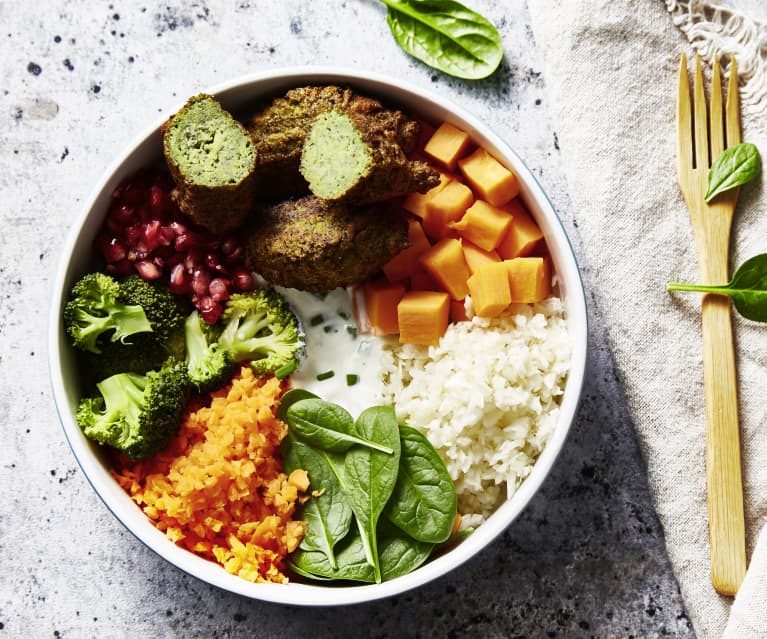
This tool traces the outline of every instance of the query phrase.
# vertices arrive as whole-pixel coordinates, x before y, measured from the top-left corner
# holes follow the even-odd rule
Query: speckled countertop
[[[485,119],[525,158],[553,199],[579,255],[578,218],[588,213],[571,211],[559,164],[556,123],[548,120],[545,85],[523,0],[476,0],[470,3],[500,27],[507,58],[494,78],[476,84],[450,79],[404,56],[387,32],[384,7],[373,0],[260,0],[256,2],[98,2],[51,0],[39,4],[12,0],[0,3],[0,213],[0,417],[4,444],[0,448],[0,638],[57,637],[556,637],[694,637],[664,551],[663,535],[649,501],[645,474],[620,387],[616,381],[598,310],[591,302],[591,358],[581,413],[558,465],[528,509],[507,532],[469,564],[420,589],[392,599],[340,609],[302,609],[250,601],[203,584],[173,568],[133,538],[105,508],[82,475],[63,437],[49,390],[45,331],[50,287],[62,240],[94,183],[120,150],[161,113],[171,113],[187,96],[235,76],[280,65],[335,64],[378,70],[439,92]],[[588,287],[589,264],[580,263]]]

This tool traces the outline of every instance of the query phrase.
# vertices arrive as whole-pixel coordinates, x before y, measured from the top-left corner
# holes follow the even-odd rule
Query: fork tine
[[[738,85],[738,71],[736,57],[731,57],[728,87],[727,92],[726,115],[726,140],[728,148],[741,142],[740,131],[739,106]]]
[[[709,165],[708,136],[707,107],[703,82],[703,76],[700,55],[696,53],[693,95],[694,123],[695,157],[695,165],[696,169],[707,169]]]
[[[722,107],[722,95],[720,65],[718,59],[715,59],[712,65],[713,69],[710,100],[710,108],[709,112],[710,122],[710,151],[712,162],[721,155],[725,148],[725,138],[724,123]]]
[[[693,167],[692,120],[687,61],[686,55],[682,54],[679,73],[678,97],[677,102],[677,153],[678,173],[680,177],[684,175],[686,171]]]

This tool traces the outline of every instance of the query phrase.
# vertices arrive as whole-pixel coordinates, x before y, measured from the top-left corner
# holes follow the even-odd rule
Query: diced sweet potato
[[[464,257],[471,273],[474,273],[481,265],[489,263],[500,262],[501,258],[496,251],[486,251],[466,240],[461,240]]]
[[[454,322],[467,321],[470,319],[466,312],[465,301],[461,300],[450,300],[449,313],[450,320]]]
[[[511,291],[509,281],[509,273],[506,265],[502,262],[483,265],[473,273],[467,282],[475,314],[481,317],[496,317],[511,304]]]
[[[463,254],[460,240],[453,238],[445,238],[433,246],[420,257],[420,262],[424,269],[432,275],[452,299],[463,300],[468,293],[466,282],[470,275],[469,269]]]
[[[450,223],[459,220],[474,201],[474,197],[470,188],[458,181],[451,181],[425,203],[425,213],[423,219],[423,227],[428,236],[436,240],[447,237]]]
[[[532,253],[543,236],[541,231],[519,198],[515,198],[504,207],[512,216],[512,222],[506,234],[497,248],[498,254],[504,259],[510,259],[527,256]]]
[[[409,193],[404,200],[402,206],[408,212],[420,218],[424,218],[426,211],[426,202],[444,188],[451,180],[456,179],[453,175],[443,172],[439,172],[440,183],[428,191],[424,194],[416,192]]]
[[[408,220],[408,240],[410,245],[401,251],[385,264],[382,268],[387,279],[391,282],[395,282],[402,281],[410,277],[413,272],[420,269],[419,258],[431,245],[423,230],[420,220],[414,219]]]
[[[449,224],[449,227],[458,232],[460,236],[467,239],[477,246],[487,251],[494,250],[504,238],[508,229],[512,222],[512,216],[509,212],[495,207],[482,200],[476,200],[466,211],[460,220]]]
[[[399,331],[397,306],[406,291],[403,283],[391,283],[384,280],[377,280],[365,283],[364,288],[365,310],[371,326],[371,332],[375,335],[395,334]]]
[[[438,344],[447,327],[449,316],[449,297],[445,292],[425,291],[409,291],[404,294],[397,307],[399,334],[399,339],[401,343],[432,345]]]
[[[479,148],[470,155],[458,161],[459,167],[472,188],[478,196],[494,206],[502,206],[520,193],[520,186],[516,175],[500,163],[483,148]]]
[[[542,257],[517,257],[503,262],[507,269],[511,294],[511,302],[516,303],[532,303],[541,301],[550,295],[551,289],[551,273],[549,260]]]
[[[471,145],[471,140],[468,134],[449,123],[444,122],[433,134],[424,147],[424,153],[429,157],[451,171],[455,169],[458,161],[469,149]]]

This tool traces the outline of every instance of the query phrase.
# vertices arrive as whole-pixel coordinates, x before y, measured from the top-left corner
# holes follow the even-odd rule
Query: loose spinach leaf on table
[[[456,515],[457,505],[455,486],[444,463],[437,452],[425,436],[414,428],[404,425],[399,427],[402,448],[396,485],[384,511],[386,518],[396,526],[415,539],[425,542],[440,543],[445,541],[450,535]]]
[[[757,176],[761,167],[761,161],[759,152],[756,146],[750,143],[740,143],[725,150],[715,161],[708,172],[708,184],[705,199],[707,203],[720,194],[731,189],[749,182]]]
[[[306,522],[307,529],[299,547],[307,550],[316,550],[323,553],[334,570],[337,566],[334,550],[334,546],[345,537],[349,530],[352,518],[352,512],[339,480],[323,453],[289,436],[283,443],[282,450],[284,469],[289,473],[297,469],[306,469],[309,478],[312,496],[297,509],[296,518]]]
[[[387,7],[387,23],[400,47],[409,54],[430,66],[457,77],[467,79],[482,79],[493,73],[499,65],[503,56],[503,45],[499,33],[488,20],[455,0],[381,0]]]
[[[716,286],[674,283],[668,284],[667,289],[671,291],[679,291],[709,293],[730,296],[737,311],[745,318],[759,322],[767,322],[767,252],[751,258],[742,264],[728,284]]]
[[[313,397],[305,399],[301,399],[290,404],[285,415],[285,419],[292,434],[297,438],[314,447],[333,452],[343,452],[356,444],[374,449],[390,455],[393,450],[389,447],[354,434],[354,419],[344,408],[336,404]]]
[[[368,447],[354,446],[347,451],[344,466],[344,474],[347,490],[347,497],[358,523],[367,559],[374,569],[375,580],[378,584],[382,579],[377,542],[376,529],[379,518],[396,484],[401,450],[399,427],[393,409],[389,407],[379,406],[366,409],[360,414],[354,425],[355,432],[360,436],[370,441],[374,441],[393,450],[391,455]]]

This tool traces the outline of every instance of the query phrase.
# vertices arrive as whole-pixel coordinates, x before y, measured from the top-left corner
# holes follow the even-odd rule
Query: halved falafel
[[[364,281],[377,272],[389,259],[408,246],[407,225],[403,218],[391,212],[386,206],[352,207],[342,203],[332,203],[311,195],[286,201],[257,210],[247,228],[244,244],[247,265],[272,284],[315,292],[322,292]]]
[[[210,95],[200,94],[190,99],[179,112],[172,116],[163,128],[163,151],[176,187],[172,194],[180,209],[196,223],[215,233],[222,233],[237,229],[244,221],[254,204],[256,153],[251,137],[243,126],[238,122]]]
[[[253,138],[258,157],[259,197],[276,200],[308,194],[308,186],[299,169],[304,142],[316,118],[321,114],[333,111],[362,116],[373,131],[387,131],[406,154],[412,151],[417,144],[419,124],[398,110],[386,109],[378,100],[357,94],[349,88],[333,85],[300,87],[289,91],[283,96],[275,99],[267,106],[250,118],[246,125]]]

